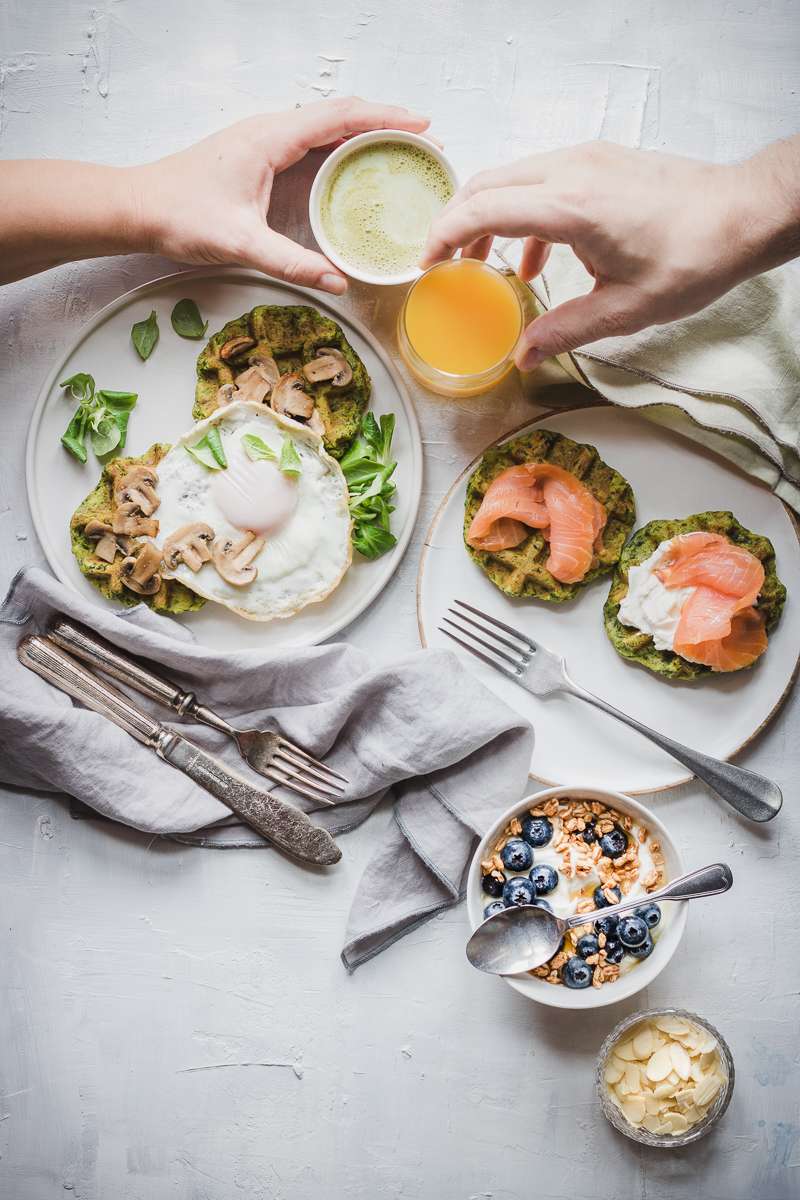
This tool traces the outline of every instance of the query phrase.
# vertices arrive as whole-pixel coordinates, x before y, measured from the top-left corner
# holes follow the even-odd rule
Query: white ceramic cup
[[[651,955],[613,982],[580,990],[553,984],[527,973],[502,977],[512,988],[536,1002],[555,1007],[578,1010],[599,1008],[628,998],[649,985],[669,962],[683,935],[687,918],[687,904],[665,901],[662,905],[661,929]],[[511,819],[553,798],[569,797],[575,799],[596,800],[641,823],[659,840],[665,860],[665,882],[683,874],[685,869],[678,851],[666,828],[653,813],[631,798],[621,793],[584,787],[560,786],[528,796],[504,813],[482,839],[470,865],[467,883],[467,906],[469,921],[473,930],[482,923],[484,906],[490,900],[481,889],[481,860],[491,856],[493,846]]]
[[[392,286],[410,283],[421,275],[422,271],[417,267],[405,272],[391,275],[371,273],[353,265],[339,254],[325,234],[321,217],[321,201],[334,173],[342,160],[365,146],[388,142],[415,146],[432,156],[448,174],[454,190],[459,186],[453,167],[439,148],[429,139],[407,131],[385,129],[366,132],[349,139],[329,155],[314,179],[309,198],[309,217],[312,230],[321,251],[334,265],[351,278],[370,284]]]

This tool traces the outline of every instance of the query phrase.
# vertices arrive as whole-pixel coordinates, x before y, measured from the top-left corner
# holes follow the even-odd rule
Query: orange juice
[[[507,277],[483,262],[467,259],[457,259],[434,266],[414,284],[408,295],[401,319],[400,340],[412,367],[419,374],[425,374],[424,367],[430,368],[433,375],[441,374],[453,381],[449,393],[472,394],[495,382],[498,369],[503,376],[510,367],[510,358],[522,329],[522,312],[519,298]],[[436,391],[435,380],[425,379]]]

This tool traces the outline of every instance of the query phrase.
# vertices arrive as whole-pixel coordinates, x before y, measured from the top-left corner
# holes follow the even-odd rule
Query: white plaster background
[[[346,839],[344,863],[328,879],[311,881],[272,852],[219,853],[179,848],[94,822],[73,822],[61,800],[6,790],[0,798],[0,1197],[4,1200],[190,1200],[351,1198],[355,1200],[591,1200],[790,1200],[800,1194],[797,831],[797,699],[742,761],[779,779],[788,801],[774,828],[746,828],[696,785],[654,800],[691,862],[728,858],[738,877],[728,900],[692,912],[684,945],[657,983],[635,1001],[582,1017],[541,1009],[469,969],[463,959],[465,913],[451,910],[348,979],[337,959],[350,897],[387,813]],[[424,5],[397,0],[196,3],[147,0],[3,0],[0,4],[0,156],[65,156],[128,164],[166,153],[248,113],[353,92],[426,110],[462,174],[513,156],[598,136],[725,161],[798,129],[799,14],[791,0],[549,0],[432,0]],[[732,1108],[716,1135],[687,1152],[646,1153],[611,1133],[591,1092],[594,1054],[613,1020],[649,1002],[685,1003],[718,1023],[732,1044],[739,1078]],[[55,354],[103,303],[171,265],[140,257],[70,266],[0,290],[1,365],[0,586],[24,563],[40,560],[24,497],[22,451],[31,404]],[[514,386],[503,395],[450,406],[416,392],[428,456],[419,534],[393,584],[348,636],[378,655],[416,647],[414,584],[420,541],[439,498],[458,470],[488,441],[535,410]],[[283,228],[308,238],[303,211],[309,168],[281,182],[274,209]],[[350,303],[389,338],[397,297],[354,288]]]

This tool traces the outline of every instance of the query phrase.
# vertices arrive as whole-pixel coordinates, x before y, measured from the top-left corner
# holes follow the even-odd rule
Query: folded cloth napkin
[[[418,651],[385,668],[375,668],[363,652],[342,643],[274,653],[252,650],[222,653],[198,646],[187,627],[142,606],[120,612],[91,604],[38,568],[28,568],[17,575],[0,610],[0,780],[17,786],[68,793],[114,820],[156,834],[187,834],[231,816],[221,803],[99,714],[78,705],[18,662],[15,648],[26,633],[43,632],[57,613],[79,620],[121,649],[141,657],[241,727],[276,726],[289,738],[345,775],[351,781],[342,804],[315,812],[314,820],[337,835],[361,823],[391,787],[396,787],[395,818],[387,838],[362,877],[352,908],[342,959],[351,970],[423,920],[461,898],[463,873],[476,838],[503,809],[523,795],[534,737],[529,725],[485,688],[448,652]],[[208,727],[184,721],[136,694],[135,701],[241,771],[249,772],[232,741]],[[241,829],[238,844],[263,844],[258,835]],[[224,834],[210,830],[202,843],[227,845]],[[291,800],[309,811],[314,806],[292,795]]]
[[[623,337],[604,338],[557,359],[568,372],[615,404],[638,410],[648,419],[679,432],[723,456],[762,481],[793,508],[800,512],[800,363],[797,352],[797,330],[800,325],[800,269],[792,264],[748,280],[697,313],[667,325],[654,327]],[[544,273],[530,285],[539,307],[545,311],[590,290],[595,282],[569,247],[554,244]],[[519,265],[522,243],[515,240],[498,247],[499,258],[514,270]]]

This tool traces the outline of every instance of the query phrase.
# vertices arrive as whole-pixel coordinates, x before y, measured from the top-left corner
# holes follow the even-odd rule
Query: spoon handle
[[[717,863],[690,872],[671,881],[657,892],[592,911],[567,918],[565,922],[567,928],[573,928],[591,922],[593,918],[620,914],[660,900],[682,901],[716,895],[729,890],[733,883],[732,871],[727,864]]]

